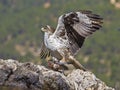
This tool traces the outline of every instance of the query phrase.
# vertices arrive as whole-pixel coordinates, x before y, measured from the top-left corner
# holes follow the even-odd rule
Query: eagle
[[[86,70],[75,58],[75,56],[81,48],[86,38],[102,27],[102,22],[103,18],[99,17],[101,16],[93,13],[91,12],[93,11],[79,10],[81,11],[72,12],[61,15],[58,19],[58,23],[56,29],[48,25],[45,26],[40,29],[44,32],[44,40],[41,46],[40,55],[41,58],[45,58],[49,56],[51,56],[54,62],[55,61],[56,61],[58,65],[65,65],[63,64],[68,63],[73,64],[76,69],[80,69],[85,71]]]

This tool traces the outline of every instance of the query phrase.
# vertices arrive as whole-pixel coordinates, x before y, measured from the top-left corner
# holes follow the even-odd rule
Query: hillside
[[[6,59],[10,58],[19,60],[23,61],[27,60],[32,62],[39,63],[43,62],[43,60],[40,60],[39,55],[40,46],[43,39],[43,32],[41,32],[41,27],[47,25],[47,24],[56,27],[57,23],[57,19],[61,14],[72,11],[77,10],[91,10],[95,13],[97,13],[101,15],[104,19],[104,21],[103,28],[99,31],[86,40],[80,52],[76,57],[84,66],[95,73],[99,78],[105,82],[110,86],[118,88],[120,88],[120,60],[120,39],[119,41],[120,33],[120,19],[119,21],[120,13],[120,9],[111,4],[110,1],[106,0],[91,0],[93,1],[87,0],[36,0],[0,0],[0,58]]]

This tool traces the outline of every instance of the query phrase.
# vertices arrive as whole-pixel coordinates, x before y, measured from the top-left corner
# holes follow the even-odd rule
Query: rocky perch
[[[73,70],[71,73],[66,76],[63,74],[59,72],[48,69],[46,67],[39,65],[35,65],[32,63],[21,63],[15,60],[10,59],[6,60],[0,59],[0,87],[3,86],[1,87],[5,86],[23,88],[17,90],[23,90],[24,87],[24,90],[114,90],[113,88],[106,86],[106,84],[96,77],[92,72],[88,71],[84,71],[77,69],[78,70]],[[16,90],[15,88],[14,90]]]

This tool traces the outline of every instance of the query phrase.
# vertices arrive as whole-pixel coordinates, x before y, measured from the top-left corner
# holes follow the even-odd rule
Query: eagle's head
[[[52,34],[54,33],[55,29],[54,29],[48,25],[45,26],[40,29],[44,32],[46,32]]]

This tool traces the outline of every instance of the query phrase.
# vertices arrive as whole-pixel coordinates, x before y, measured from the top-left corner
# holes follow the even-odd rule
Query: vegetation
[[[57,19],[61,14],[75,10],[91,10],[95,13],[99,14],[104,18],[104,22],[103,27],[100,31],[97,32],[91,37],[87,39],[79,54],[76,56],[81,63],[90,70],[93,70],[94,73],[105,82],[109,85],[115,87],[116,85],[120,85],[120,39],[119,41],[120,33],[120,9],[116,9],[112,4],[110,4],[109,0],[91,0],[93,1],[87,0],[0,0],[0,58],[6,59],[10,58],[19,60],[23,61],[27,60],[30,61],[34,60],[34,62],[41,63],[39,57],[39,51],[41,43],[43,39],[43,34],[40,29],[43,26],[48,24],[52,26],[56,27],[57,23]]]

